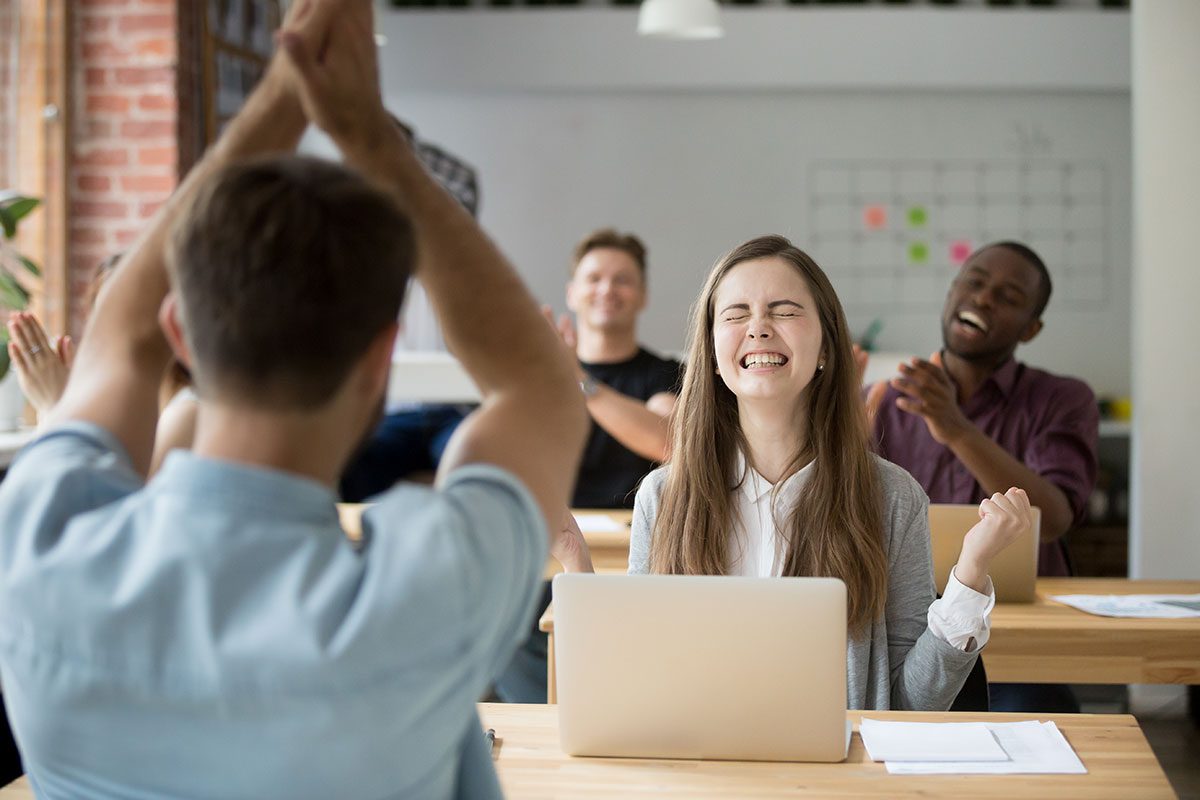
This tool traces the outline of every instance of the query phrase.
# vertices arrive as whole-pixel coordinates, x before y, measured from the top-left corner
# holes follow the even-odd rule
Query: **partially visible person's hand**
[[[939,353],[934,353],[929,360],[914,358],[907,364],[899,364],[900,376],[892,379],[891,386],[905,395],[896,399],[896,406],[906,412],[922,417],[932,437],[940,444],[951,446],[960,437],[966,434],[974,427],[958,405],[957,388],[943,367]]]
[[[556,319],[552,308],[548,305],[542,305],[541,310],[543,315],[552,328],[556,331],[566,347],[574,354],[577,344],[577,337],[575,328],[570,316],[564,313]]]
[[[559,316],[557,326],[557,330],[564,343],[572,352],[576,351],[578,338],[575,327],[569,315],[565,313]]]
[[[857,344],[852,344],[852,351],[858,379],[859,385],[865,385],[865,376],[871,354]]]
[[[370,0],[311,0],[312,11],[279,32],[279,42],[296,76],[296,91],[306,116],[326,132],[344,152],[357,154],[370,150],[386,136],[399,136],[383,106],[380,91],[376,47],[373,30],[373,12]]]
[[[56,346],[51,344],[41,324],[35,316],[27,312],[16,312],[8,320],[9,337],[8,352],[21,389],[40,417],[56,404],[61,397],[65,388],[74,354],[74,347],[69,337],[63,337]]]
[[[549,553],[563,566],[564,571],[569,573],[578,572],[595,572],[590,557],[590,551],[574,517],[570,512],[566,510],[558,534],[554,539]]]
[[[73,366],[76,353],[76,347],[75,340],[69,335],[65,335],[57,339],[55,345],[55,349],[59,357],[62,361],[69,371]]]
[[[996,493],[981,502],[979,509],[980,521],[966,533],[957,565],[954,569],[955,575],[961,583],[978,591],[982,591],[991,562],[1000,552],[1015,541],[1032,523],[1031,506],[1025,490],[1013,487],[1003,494]]]
[[[885,381],[878,381],[870,384],[864,399],[868,425],[868,430],[873,430],[876,418],[889,384]],[[869,353],[855,343],[852,348],[858,383],[865,386],[865,377],[870,357]]]
[[[556,319],[552,308],[548,305],[541,305],[541,311],[548,323],[558,334],[565,348],[569,351],[571,360],[576,364],[577,377],[582,381],[586,374],[582,367],[578,365],[578,361],[576,357],[576,348],[577,342],[576,331],[569,315],[563,314]]]
[[[868,430],[874,432],[875,421],[889,386],[887,382],[882,380],[872,383],[867,392],[864,402],[867,418]]]

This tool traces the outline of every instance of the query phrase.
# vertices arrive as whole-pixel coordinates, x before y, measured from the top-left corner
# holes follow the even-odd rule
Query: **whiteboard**
[[[518,267],[538,299],[561,310],[573,244],[589,230],[610,225],[636,232],[649,246],[650,303],[641,323],[642,340],[663,352],[683,350],[688,310],[707,271],[720,255],[752,235],[781,232],[810,253],[830,274],[856,334],[878,318],[884,325],[876,343],[884,350],[926,353],[940,346],[939,310],[956,263],[973,246],[994,238],[1025,239],[1042,252],[1056,285],[1041,336],[1019,351],[1019,358],[1055,371],[1085,378],[1099,392],[1128,394],[1130,338],[1130,96],[1124,91],[931,91],[696,90],[614,91],[389,92],[388,107],[414,124],[421,138],[440,144],[477,167],[481,178],[481,221]],[[922,225],[910,225],[911,212],[923,209]]]

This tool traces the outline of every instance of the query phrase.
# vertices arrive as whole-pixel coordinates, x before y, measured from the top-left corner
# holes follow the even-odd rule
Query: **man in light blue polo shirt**
[[[425,173],[380,104],[368,0],[301,0],[285,20],[284,48],[247,104],[110,279],[91,317],[67,390],[44,434],[18,457],[0,490],[0,678],[24,762],[38,795],[53,798],[495,796],[499,791],[475,712],[475,701],[511,655],[530,621],[551,530],[558,529],[588,425],[572,362],[516,275],[465,213]],[[375,422],[383,398],[404,284],[415,270],[441,314],[447,341],[482,390],[483,404],[459,429],[447,450],[436,487],[398,487],[364,515],[362,543],[353,547],[339,529],[333,486],[354,448]],[[153,481],[143,484],[154,434],[156,386],[172,352],[191,368],[201,403],[193,453],[173,452]],[[278,154],[292,149],[308,119],[332,135],[354,169]]]

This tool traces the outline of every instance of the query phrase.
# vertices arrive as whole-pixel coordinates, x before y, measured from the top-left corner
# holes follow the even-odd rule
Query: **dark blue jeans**
[[[553,598],[549,581],[543,583],[543,592],[527,638],[517,650],[508,666],[494,682],[493,691],[503,703],[547,703],[547,685],[548,635],[538,630],[538,622]]]
[[[461,406],[430,405],[386,415],[373,433],[353,457],[343,473],[340,486],[341,499],[346,502],[360,502],[388,490],[398,481],[415,472],[436,469],[450,437],[469,410]]]
[[[994,712],[1059,713],[1080,713],[1080,708],[1077,698],[1066,684],[1000,683],[989,683],[990,710]]]

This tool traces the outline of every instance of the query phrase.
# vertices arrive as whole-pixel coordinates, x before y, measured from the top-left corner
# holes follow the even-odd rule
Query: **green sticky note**
[[[913,206],[908,209],[908,222],[911,227],[923,227],[927,222],[927,212],[925,208],[920,206]]]
[[[908,256],[910,263],[917,264],[922,264],[927,262],[929,253],[927,244],[923,242],[911,242],[908,248]]]

